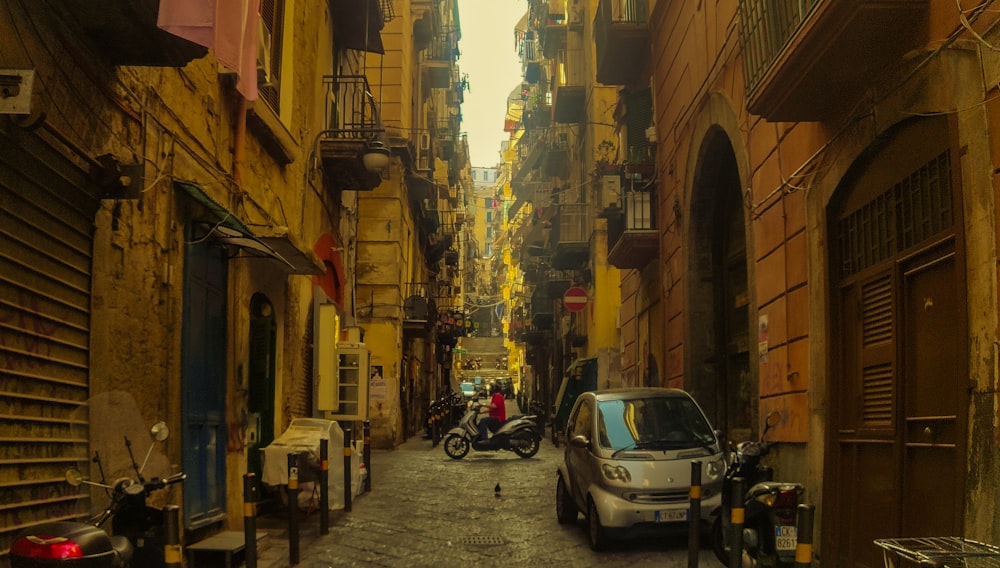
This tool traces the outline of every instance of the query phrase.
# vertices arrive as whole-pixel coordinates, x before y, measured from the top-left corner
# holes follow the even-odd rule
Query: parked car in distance
[[[462,382],[459,387],[464,399],[467,401],[476,399],[478,394],[478,388],[474,383],[470,382]]]
[[[696,401],[683,390],[660,388],[636,388],[585,392],[579,395],[567,421],[564,459],[557,469],[556,512],[560,524],[574,523],[581,511],[587,519],[589,545],[596,551],[605,548],[611,539],[638,536],[649,529],[684,528],[688,524],[691,460],[702,461],[702,493],[700,529],[708,530],[714,517],[720,513],[722,484],[726,466],[724,454],[716,434]]]

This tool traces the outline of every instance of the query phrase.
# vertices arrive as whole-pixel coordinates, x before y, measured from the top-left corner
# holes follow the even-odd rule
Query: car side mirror
[[[590,446],[590,440],[586,436],[582,435],[573,435],[569,440],[569,442],[572,446],[580,448],[586,448]]]

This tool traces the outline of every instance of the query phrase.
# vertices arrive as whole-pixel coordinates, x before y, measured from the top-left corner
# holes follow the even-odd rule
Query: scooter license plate
[[[671,522],[688,521],[688,512],[687,508],[682,510],[655,511],[654,520],[657,523]]]
[[[797,530],[795,526],[780,525],[775,527],[776,545],[776,550],[781,551],[795,550],[797,542]]]

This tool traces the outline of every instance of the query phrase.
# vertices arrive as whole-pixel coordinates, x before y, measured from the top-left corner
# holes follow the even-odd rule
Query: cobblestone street
[[[523,460],[511,452],[485,453],[473,451],[461,461],[448,458],[440,446],[433,447],[430,441],[417,436],[393,451],[376,450],[372,451],[372,492],[356,497],[351,512],[332,511],[330,535],[318,536],[318,517],[314,514],[306,518],[299,565],[308,568],[351,566],[630,566],[687,567],[687,533],[652,539],[640,539],[618,542],[611,550],[597,554],[588,548],[582,515],[575,526],[558,525],[555,514],[555,470],[563,451],[545,439],[537,456]],[[271,541],[259,564],[268,568],[289,566],[287,543],[280,530],[270,529]],[[700,567],[720,566],[704,542],[700,555]],[[502,487],[498,498],[493,491],[498,483]]]

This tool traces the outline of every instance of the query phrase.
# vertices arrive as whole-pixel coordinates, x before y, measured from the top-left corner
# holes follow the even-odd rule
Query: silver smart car
[[[594,550],[605,548],[609,538],[626,536],[637,529],[673,526],[683,528],[688,519],[692,459],[702,461],[701,526],[708,527],[721,506],[721,490],[725,467],[725,457],[716,435],[696,401],[683,390],[660,388],[634,388],[585,392],[578,397],[567,423],[564,462],[559,466],[556,495],[557,516],[560,523],[574,523],[581,511],[587,518],[589,543]]]

